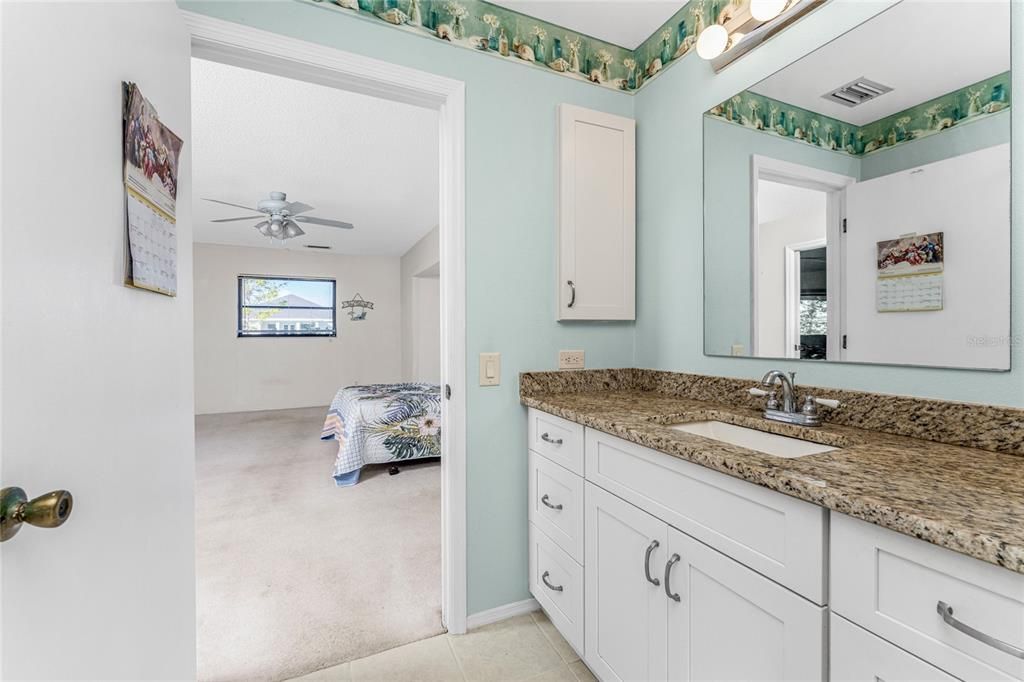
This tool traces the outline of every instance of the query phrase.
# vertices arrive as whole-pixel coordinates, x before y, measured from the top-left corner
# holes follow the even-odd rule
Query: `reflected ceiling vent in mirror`
[[[833,102],[849,107],[854,107],[876,98],[892,90],[892,88],[862,77],[825,94],[822,97]]]
[[[333,247],[326,245],[305,244],[305,247],[309,249],[324,250],[329,250]]]

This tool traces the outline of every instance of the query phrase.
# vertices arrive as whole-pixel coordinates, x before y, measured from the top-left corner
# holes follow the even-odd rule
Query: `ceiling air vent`
[[[311,249],[325,250],[329,250],[333,247],[326,245],[320,245],[308,244],[304,247]]]
[[[823,98],[848,107],[855,107],[893,90],[892,88],[864,78],[859,78],[839,88],[824,94]]]

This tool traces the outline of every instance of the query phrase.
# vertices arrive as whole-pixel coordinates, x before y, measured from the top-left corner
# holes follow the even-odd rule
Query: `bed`
[[[366,465],[409,461],[441,456],[440,413],[441,405],[440,388],[437,384],[417,383],[400,383],[351,386],[339,389],[327,413],[321,436],[322,440],[337,440],[339,444],[333,476],[337,486],[350,486],[358,483],[361,469]]]

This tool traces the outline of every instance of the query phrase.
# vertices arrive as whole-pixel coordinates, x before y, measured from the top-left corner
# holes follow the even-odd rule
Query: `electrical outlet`
[[[583,369],[585,366],[585,352],[582,350],[563,350],[559,352],[559,369]]]

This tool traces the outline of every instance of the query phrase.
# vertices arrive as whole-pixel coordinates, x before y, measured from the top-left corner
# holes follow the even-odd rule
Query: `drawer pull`
[[[953,617],[953,608],[943,601],[937,601],[937,611],[949,626],[987,645],[1017,658],[1024,659],[1024,650],[981,632]]]
[[[552,505],[549,500],[549,496],[546,494],[544,494],[541,499],[542,504],[553,510],[560,511],[563,509],[563,505],[561,503]]]
[[[681,560],[680,554],[673,554],[666,565],[664,575],[664,589],[667,596],[671,599],[677,602],[681,601],[679,594],[672,592],[670,585],[670,574],[673,566]]]
[[[652,552],[660,546],[660,544],[657,540],[653,540],[646,550],[644,561],[644,569],[646,580],[654,586],[658,586],[661,584],[659,579],[651,576],[650,569],[650,561]]]
[[[555,439],[551,438],[547,432],[541,434],[541,439],[546,442],[556,445],[562,445],[564,441],[560,438]]]
[[[558,585],[560,586],[553,585],[548,579],[549,573],[550,572],[546,571],[542,574],[541,579],[545,586],[552,591],[561,592],[564,590],[564,586]]]

